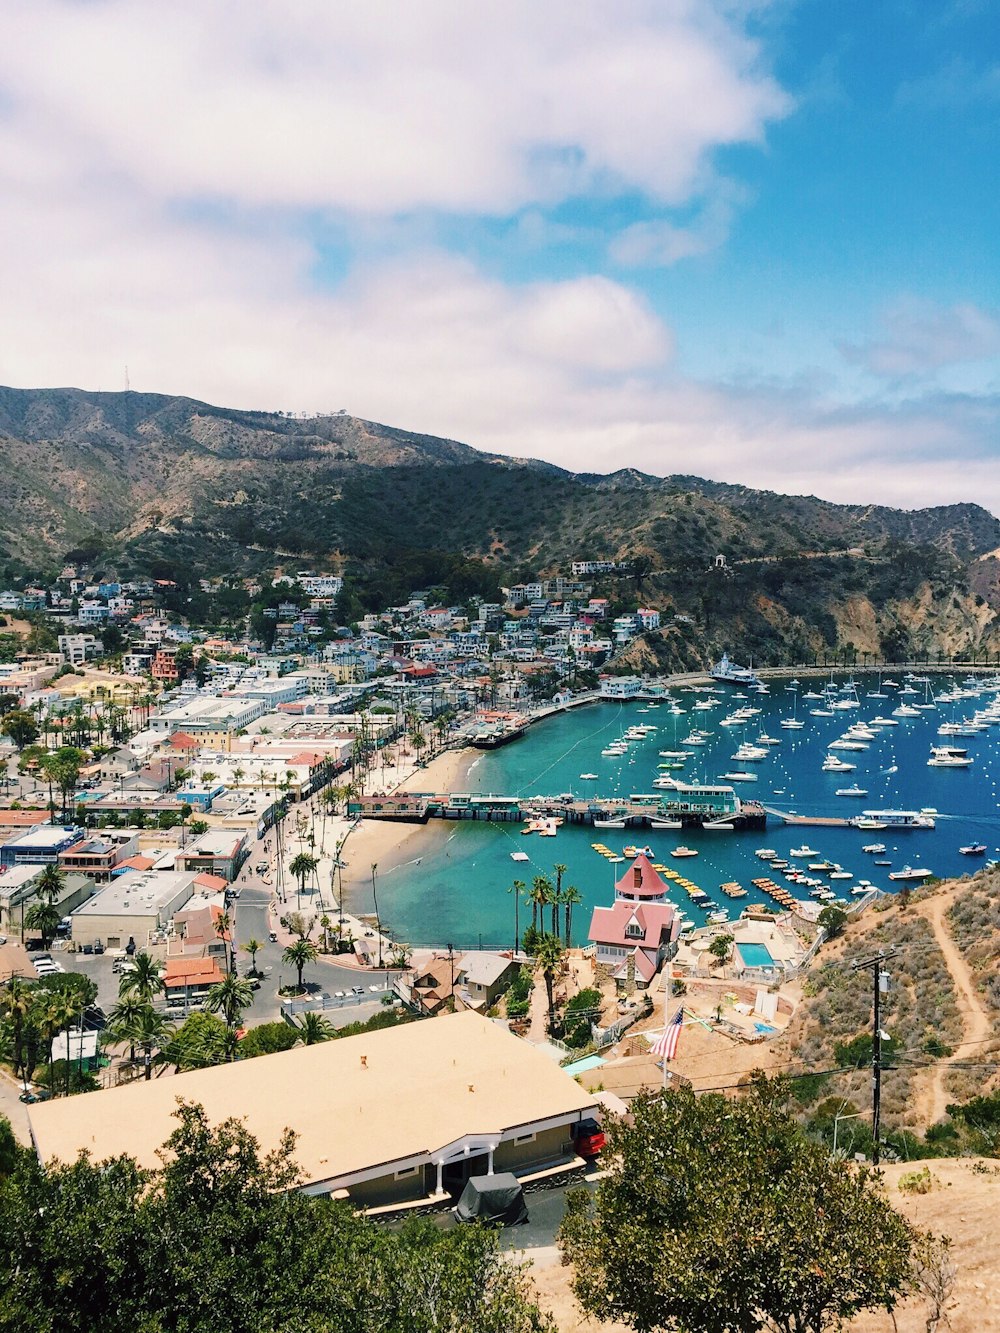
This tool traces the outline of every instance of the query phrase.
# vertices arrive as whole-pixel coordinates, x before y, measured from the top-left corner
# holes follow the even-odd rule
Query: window
[[[537,1135],[533,1132],[529,1132],[521,1135],[515,1136],[512,1141],[514,1145],[526,1144],[535,1141]]]
[[[421,1168],[417,1165],[401,1169],[395,1172],[395,1179],[398,1180],[410,1177],[416,1176]]]
[[[643,928],[635,923],[630,923],[627,927],[625,933],[628,938],[642,938],[644,933]]]

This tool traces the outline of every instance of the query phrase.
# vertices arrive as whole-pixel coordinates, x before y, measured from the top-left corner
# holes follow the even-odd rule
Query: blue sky
[[[1000,399],[999,23],[990,0],[625,0],[617,4],[371,0],[367,5],[298,0],[282,8],[192,0],[39,0],[7,17],[0,59],[0,175],[7,203],[0,220],[0,383],[122,388],[126,363],[133,388],[187,394],[232,406],[312,412],[339,410],[581,470],[683,472],[848,501],[918,505],[975,498],[1000,513],[995,456]]]

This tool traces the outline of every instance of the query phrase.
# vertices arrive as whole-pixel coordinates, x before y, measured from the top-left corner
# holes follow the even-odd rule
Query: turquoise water
[[[735,946],[741,957],[744,966],[753,968],[762,967],[770,967],[774,966],[774,960],[766,946],[756,943],[740,943]]]
[[[968,717],[993,699],[991,694],[946,705],[881,730],[866,751],[839,752],[856,770],[844,774],[821,771],[828,744],[855,722],[889,715],[901,701],[890,687],[882,699],[865,697],[879,686],[873,677],[858,679],[861,707],[822,718],[810,714],[822,702],[799,697],[823,685],[805,680],[797,692],[775,682],[770,696],[676,692],[683,715],[672,716],[668,705],[602,703],[561,714],[531,728],[523,739],[477,758],[467,780],[467,790],[484,794],[624,796],[652,791],[663,749],[690,749],[693,755],[674,776],[690,781],[712,781],[737,768],[755,772],[758,780],[734,785],[740,797],[760,799],[771,808],[804,814],[849,817],[866,808],[938,809],[935,831],[865,832],[848,828],[795,828],[770,819],[766,833],[684,831],[683,839],[699,856],[678,862],[669,853],[682,840],[679,831],[607,830],[562,826],[556,838],[522,837],[519,825],[431,821],[418,864],[404,864],[379,876],[380,909],[396,937],[412,943],[452,943],[457,947],[510,947],[516,931],[511,882],[554,873],[555,862],[565,864],[564,884],[576,885],[585,902],[573,911],[572,940],[585,943],[592,906],[612,901],[615,880],[629,864],[612,865],[590,847],[599,840],[620,854],[625,843],[650,844],[657,859],[677,869],[735,917],[743,906],[764,899],[749,883],[769,870],[753,853],[765,845],[783,855],[805,841],[823,857],[840,863],[856,877],[830,886],[846,897],[859,877],[891,891],[888,872],[910,863],[946,877],[976,870],[984,861],[959,854],[960,845],[980,841],[987,845],[986,859],[1000,853],[997,781],[999,727],[969,738],[938,737],[939,724]],[[930,745],[964,746],[975,760],[970,770],[927,767]],[[754,741],[762,730],[781,740],[761,763],[738,763],[731,758],[741,741]],[[658,728],[618,758],[602,756],[601,750],[636,722]],[[722,717],[748,704],[762,711],[741,727],[720,727]],[[736,879],[750,892],[732,903],[719,892],[720,883]],[[890,866],[877,867],[862,846],[884,841]],[[705,918],[677,888],[671,897],[699,925]],[[703,747],[683,744],[693,726],[711,733]],[[865,798],[837,797],[836,790],[856,783],[869,793]],[[801,730],[782,730],[780,720],[793,715],[807,723]],[[531,921],[531,909],[520,905],[519,929]],[[697,701],[719,701],[711,710],[695,711]],[[947,678],[934,679],[935,692],[951,687]],[[513,862],[511,852],[527,853],[528,862]]]

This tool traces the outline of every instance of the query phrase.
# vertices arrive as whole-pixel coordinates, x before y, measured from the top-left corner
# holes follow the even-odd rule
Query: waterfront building
[[[615,900],[610,907],[596,907],[593,912],[589,932],[589,940],[595,947],[595,963],[624,988],[633,978],[637,986],[648,986],[662,965],[676,950],[680,924],[673,907],[666,899],[668,887],[644,854],[640,854],[616,884]]]
[[[601,697],[607,699],[625,699],[639,697],[644,693],[644,683],[639,676],[619,676],[615,677],[601,677],[600,688]]]

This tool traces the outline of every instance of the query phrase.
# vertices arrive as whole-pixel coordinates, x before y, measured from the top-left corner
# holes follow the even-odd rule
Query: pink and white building
[[[680,926],[674,907],[666,900],[668,886],[645,855],[640,854],[617,883],[614,903],[609,907],[596,907],[593,912],[588,937],[596,947],[595,961],[607,968],[617,983],[627,979],[630,959],[634,960],[635,982],[647,987],[665,960],[675,953]]]

